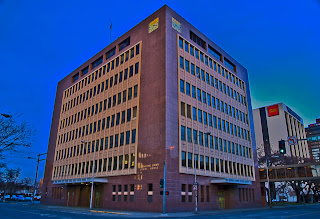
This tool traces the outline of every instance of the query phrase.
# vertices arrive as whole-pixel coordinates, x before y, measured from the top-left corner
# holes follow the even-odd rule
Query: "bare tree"
[[[10,196],[14,193],[16,192],[19,187],[20,183],[19,184],[20,169],[18,168],[16,169],[6,168],[5,172],[4,170],[4,175],[3,180],[4,178],[4,185],[3,183],[4,188],[5,189],[3,189],[6,194],[10,194]]]
[[[18,116],[10,116],[8,117],[0,116],[0,157],[4,158],[3,157],[3,153],[7,151],[16,151],[17,148],[22,147],[30,147],[31,145],[31,138],[34,134],[34,130],[27,122],[20,119],[20,115]]]

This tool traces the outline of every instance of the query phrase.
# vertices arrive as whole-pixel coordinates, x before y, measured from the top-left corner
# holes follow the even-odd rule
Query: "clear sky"
[[[76,68],[109,44],[109,26],[112,21],[112,41],[116,39],[165,4],[169,6],[211,39],[248,69],[253,108],[259,107],[279,102],[283,102],[299,114],[304,120],[305,127],[320,116],[320,67],[320,0],[260,0],[242,1],[232,0],[190,1],[186,0],[156,1],[59,0],[55,1],[33,0],[0,0],[0,64],[1,68],[0,91],[0,113],[23,114],[23,118],[31,123],[37,130],[32,148],[23,150],[14,155],[9,155],[8,162],[11,167],[22,167],[22,177],[34,177],[36,166],[35,160],[27,160],[26,157],[46,152],[49,136],[57,83]],[[39,178],[43,176],[45,162],[41,162]]]

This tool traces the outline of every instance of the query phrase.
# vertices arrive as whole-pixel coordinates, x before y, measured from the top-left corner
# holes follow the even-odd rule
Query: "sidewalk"
[[[38,203],[34,204],[23,202],[12,202],[6,204],[11,204],[18,205],[20,204],[25,206],[28,205],[33,209],[39,208],[44,210],[48,210],[62,212],[78,214],[94,215],[109,216],[123,218],[161,218],[166,217],[170,218],[173,217],[175,218],[194,217],[198,215],[201,216],[220,216],[225,214],[244,213],[249,212],[266,211],[270,211],[279,209],[292,208],[298,208],[303,207],[303,205],[281,206],[274,206],[271,209],[266,207],[256,208],[249,208],[231,209],[225,210],[203,211],[199,211],[198,214],[194,214],[194,212],[183,212],[169,213],[165,214],[152,212],[140,212],[124,211],[120,211],[104,209],[95,209],[97,208],[91,210],[87,208],[81,207],[72,207],[60,206],[46,205],[42,205]],[[306,207],[311,206],[316,206],[312,204],[304,206]]]
[[[109,214],[114,216],[118,215],[119,217],[142,218],[152,218],[173,217],[177,218],[190,217],[198,215],[204,216],[215,215],[220,215],[232,213],[248,212],[255,211],[264,211],[270,209],[266,207],[256,208],[251,208],[229,209],[225,210],[203,211],[199,211],[197,215],[193,212],[182,212],[168,213],[164,214],[156,212],[140,212],[122,211],[103,209],[96,209],[96,208],[91,210],[87,208],[79,207],[52,206],[46,205],[40,205],[37,207],[46,208],[52,210],[54,209],[66,211],[70,211],[74,212],[74,211],[86,213],[107,214],[105,215]],[[296,205],[292,206],[274,206],[269,210],[275,209],[290,208],[294,208],[304,206],[302,205]]]

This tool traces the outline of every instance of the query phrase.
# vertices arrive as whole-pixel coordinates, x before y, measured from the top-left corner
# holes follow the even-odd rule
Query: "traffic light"
[[[283,140],[279,141],[279,153],[282,154],[286,154],[286,151],[285,142],[286,141]]]
[[[160,188],[164,188],[164,179],[160,179]]]
[[[165,194],[168,195],[169,195],[169,191],[166,191]],[[160,195],[163,195],[163,191],[160,191]]]

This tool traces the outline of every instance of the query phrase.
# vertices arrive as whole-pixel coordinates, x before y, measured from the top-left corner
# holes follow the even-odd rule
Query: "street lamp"
[[[92,209],[93,196],[94,180],[95,164],[96,149],[94,148],[96,148],[94,144],[94,142],[92,143],[94,147],[93,146],[94,150],[94,156],[93,163],[92,176],[92,180],[91,184],[92,182],[91,188],[90,203],[90,209]],[[88,143],[84,140],[81,140],[81,143]]]
[[[268,195],[269,203],[270,201],[269,207],[272,208],[271,192],[270,190],[271,190],[269,178],[269,173],[268,168],[269,164],[268,166],[269,161],[268,163],[269,158],[278,158],[279,156],[277,155],[275,156],[269,156],[271,157],[266,156],[266,163],[267,175],[268,187],[269,187],[268,191]]]
[[[43,154],[39,154],[38,153],[37,158],[28,157],[28,159],[36,159],[37,161],[37,166],[35,179],[34,188],[34,194],[32,199],[32,203],[34,202],[34,198],[36,195],[36,187],[38,174],[39,162],[44,160],[46,159],[40,159],[40,156],[48,154],[46,153],[41,153]]]
[[[198,191],[197,184],[198,186],[197,179],[197,175],[196,168],[197,170],[195,157],[193,158],[194,160],[194,176],[195,180],[194,185],[196,187],[195,192],[195,212],[193,213],[197,214],[198,212]],[[205,136],[207,136],[211,135],[211,132],[208,132],[204,133]],[[193,141],[193,148],[195,151],[194,144],[194,138]],[[199,135],[200,136],[198,133],[197,135],[197,139]],[[194,154],[195,156],[195,153]]]

